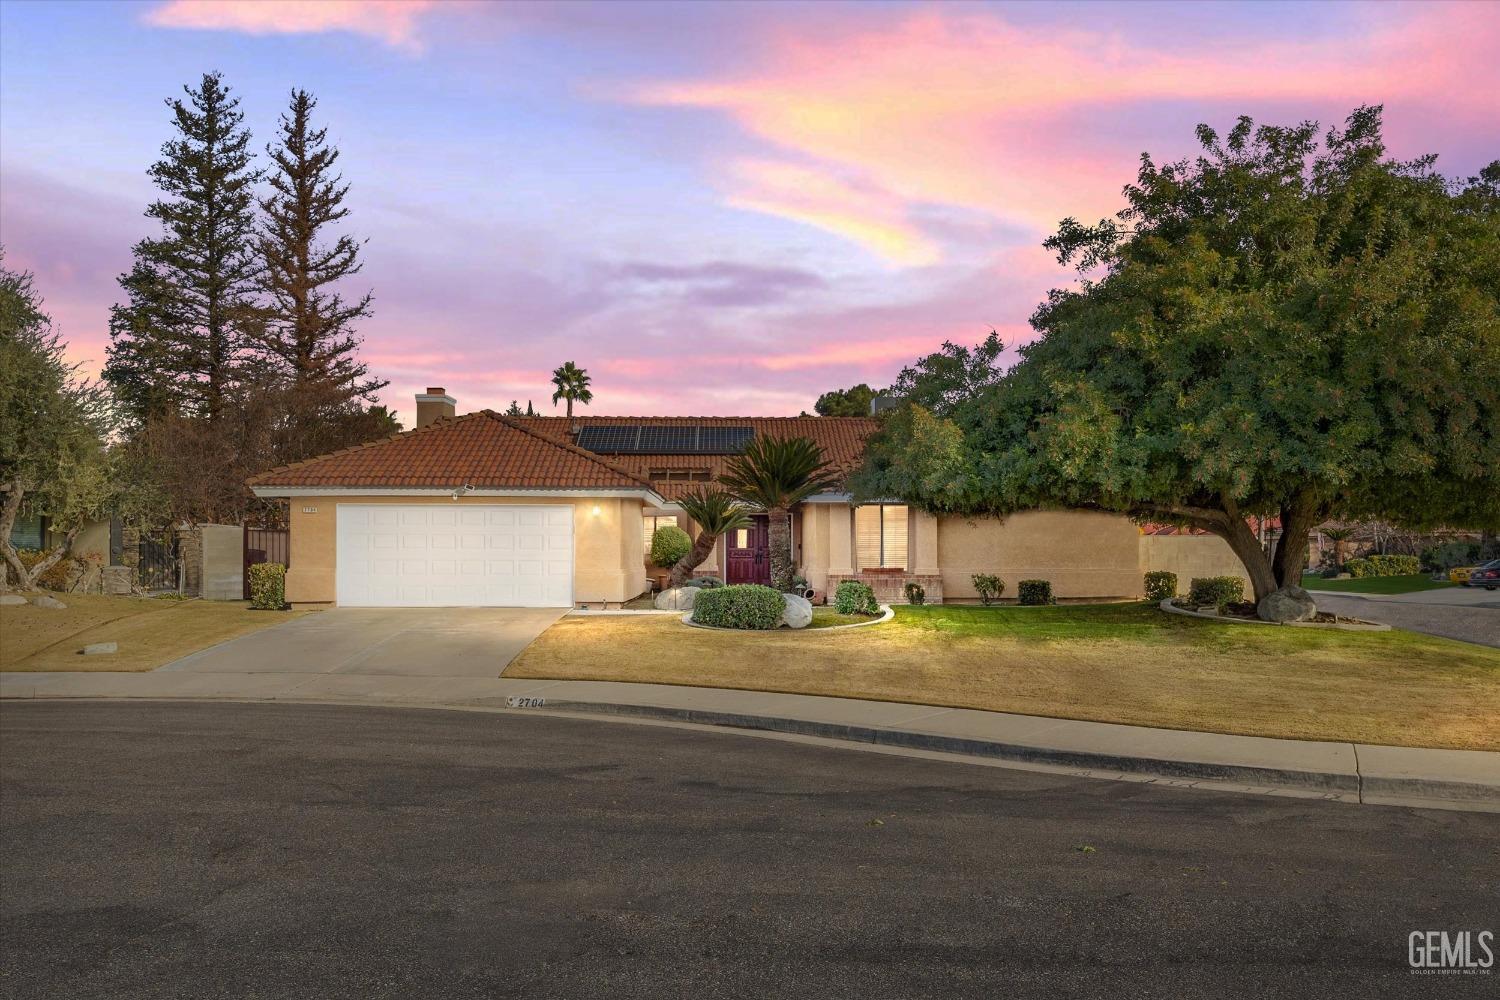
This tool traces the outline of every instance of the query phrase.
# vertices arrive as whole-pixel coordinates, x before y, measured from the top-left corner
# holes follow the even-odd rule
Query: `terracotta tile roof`
[[[545,416],[510,418],[560,442],[571,442],[575,429],[591,426],[626,425],[668,426],[750,426],[758,437],[788,438],[805,437],[815,441],[836,473],[846,475],[858,467],[863,458],[865,442],[878,429],[878,421],[867,417],[705,417],[576,416],[570,420],[566,417]],[[707,471],[714,479],[725,470],[728,456],[692,454],[611,454],[604,457],[635,475],[649,480],[659,494],[673,500],[690,491],[708,485],[702,481],[672,481],[652,476],[653,470]]]
[[[454,488],[467,484],[483,489],[530,488],[589,489],[647,489],[651,484],[615,462],[539,432],[526,422],[487,410],[437,421],[428,426],[261,473],[247,481],[253,487],[359,487]]]

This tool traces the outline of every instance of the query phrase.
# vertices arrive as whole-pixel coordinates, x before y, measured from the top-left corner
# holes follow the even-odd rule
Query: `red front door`
[[[743,584],[747,583],[770,584],[768,530],[768,518],[764,515],[754,515],[749,526],[731,531],[728,536],[726,577],[729,584]]]

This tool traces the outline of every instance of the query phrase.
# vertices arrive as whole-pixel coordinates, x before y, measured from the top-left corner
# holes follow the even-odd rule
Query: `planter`
[[[1353,619],[1348,619],[1325,622],[1314,621],[1270,622],[1256,618],[1222,615],[1212,608],[1202,609],[1189,609],[1174,605],[1171,599],[1161,601],[1159,605],[1161,610],[1172,614],[1233,624],[1323,629],[1349,631],[1391,631],[1390,625]]]

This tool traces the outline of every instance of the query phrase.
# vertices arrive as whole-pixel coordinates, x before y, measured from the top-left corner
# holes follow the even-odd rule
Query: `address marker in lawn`
[[[105,642],[101,643],[95,643],[86,645],[81,651],[82,655],[100,655],[113,654],[118,651],[118,644],[115,642]]]

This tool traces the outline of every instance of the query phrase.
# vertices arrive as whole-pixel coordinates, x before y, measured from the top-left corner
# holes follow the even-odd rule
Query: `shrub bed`
[[[259,610],[284,610],[287,606],[285,599],[285,578],[286,566],[274,563],[261,563],[250,566],[251,608]]]
[[[1367,557],[1351,559],[1346,562],[1344,568],[1354,578],[1414,575],[1421,571],[1419,557],[1407,555],[1372,555]]]
[[[701,591],[696,597],[691,621],[699,624],[722,628],[767,630],[778,628],[782,622],[785,606],[781,592],[766,586],[751,584],[717,587]]]
[[[1188,598],[1188,603],[1196,607],[1213,605],[1220,612],[1228,605],[1242,602],[1244,581],[1237,576],[1219,576],[1204,578],[1195,578],[1191,580]]]
[[[1163,600],[1169,600],[1177,597],[1178,581],[1176,574],[1168,571],[1153,571],[1145,574],[1144,579],[1144,591],[1147,600],[1158,604]]]
[[[1018,604],[1030,606],[1050,605],[1056,603],[1052,591],[1050,581],[1034,579],[1020,581],[1018,585]]]
[[[878,605],[871,587],[860,581],[842,581],[835,590],[833,603],[836,611],[840,614],[850,615],[855,614],[875,614],[878,610]]]

